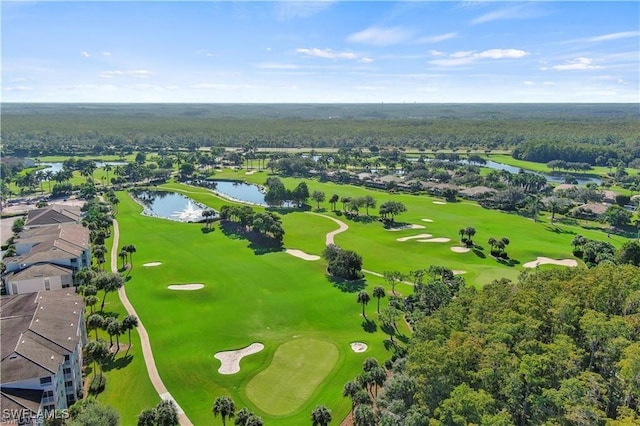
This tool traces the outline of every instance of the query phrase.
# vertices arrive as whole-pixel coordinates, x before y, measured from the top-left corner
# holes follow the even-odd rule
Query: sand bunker
[[[416,241],[420,242],[439,243],[444,243],[452,241],[448,238],[445,238],[439,237],[440,238],[436,238],[422,239]]]
[[[366,351],[368,347],[365,343],[359,342],[352,342],[350,345],[351,349],[355,352],[357,353],[361,353]]]
[[[190,290],[197,290],[201,289],[205,286],[204,285],[199,283],[193,283],[191,284],[170,285],[169,284],[168,289],[173,290],[185,290],[189,291]]]
[[[448,204],[445,202],[438,201],[433,201],[433,204],[444,205]]]
[[[250,171],[244,173],[247,175],[251,175],[257,172],[257,170],[254,170]]]
[[[430,223],[434,221],[432,219],[428,219],[424,218],[420,220],[424,222],[428,222]]]
[[[293,256],[304,260],[311,261],[319,260],[320,256],[308,254],[300,250],[292,249],[286,249],[285,252]]]
[[[215,358],[221,361],[221,365],[218,371],[221,374],[234,374],[240,371],[240,361],[243,357],[257,353],[264,349],[264,345],[260,343],[252,343],[252,344],[244,348],[237,350],[219,352],[214,355]]]
[[[538,266],[538,265],[547,264],[559,265],[561,266],[576,267],[578,264],[576,260],[572,259],[566,259],[558,260],[545,257],[537,257],[536,261],[526,262],[528,263],[523,264],[523,267],[528,268],[534,268]]]
[[[452,270],[452,272],[454,275],[458,275],[465,274],[468,272],[464,270]]]
[[[397,238],[396,240],[402,242],[407,241],[413,239],[427,238],[431,238],[433,236],[430,234],[420,234],[418,235],[410,236]]]
[[[450,248],[451,250],[452,251],[456,253],[466,253],[470,251],[471,249],[467,247],[464,247],[454,246]]]
[[[400,226],[386,229],[389,231],[398,231],[410,229],[424,229],[425,227],[426,226],[412,224],[410,225]]]
[[[153,267],[158,266],[162,264],[161,262],[151,262],[143,264],[144,267]]]

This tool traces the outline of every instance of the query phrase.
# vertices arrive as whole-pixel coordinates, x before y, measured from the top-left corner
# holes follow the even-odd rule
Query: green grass
[[[382,344],[386,336],[378,329],[373,334],[365,331],[355,293],[341,291],[326,278],[324,262],[306,262],[281,252],[256,255],[246,240],[227,237],[217,226],[214,232],[203,234],[198,224],[184,224],[139,215],[141,208],[124,193],[120,193],[119,220],[121,232],[120,245],[133,244],[137,247],[131,281],[127,283],[127,292],[149,332],[158,368],[166,386],[195,424],[206,424],[212,421],[211,404],[218,395],[231,395],[239,407],[246,406],[269,420],[276,418],[263,410],[247,396],[245,389],[255,375],[269,367],[278,347],[297,336],[329,343],[338,348],[342,357],[331,373],[299,407],[291,416],[278,417],[278,424],[295,425],[306,423],[311,410],[316,404],[323,403],[331,407],[337,419],[347,414],[351,403],[340,395],[343,384],[357,375],[366,356],[373,356],[382,361],[390,356]],[[244,359],[240,373],[226,376],[218,373],[219,362],[212,356],[217,352],[247,345],[253,342],[261,342],[266,346],[263,351]],[[225,202],[197,188],[183,187],[195,198],[216,205]],[[170,291],[165,287],[174,283],[204,283],[204,289],[191,292]],[[324,230],[335,229],[335,224],[325,219],[299,213],[300,219],[308,218]],[[366,341],[370,349],[362,354],[353,353],[348,346],[352,341]],[[161,266],[146,269],[140,265],[153,261],[164,262]],[[366,288],[381,284],[381,280],[373,276]],[[369,304],[368,316],[375,319],[375,304]],[[324,235],[318,235],[317,249],[324,245]],[[313,372],[307,370],[307,381],[313,382]],[[330,222],[323,226],[320,219]]]
[[[553,170],[546,165],[546,163],[541,163],[516,159],[507,154],[492,154],[489,156],[484,156],[484,157],[493,161],[533,171],[545,173],[551,173]],[[611,170],[615,171],[615,168],[611,169],[603,166],[593,166],[592,169],[584,173],[578,173],[570,172],[570,174],[579,176],[583,175],[588,176],[598,176],[602,177],[607,176],[607,173]],[[631,175],[637,174],[638,170],[627,168],[627,172]]]
[[[263,417],[268,424],[295,425],[308,423],[309,413],[316,404],[324,404],[333,410],[335,420],[342,419],[349,412],[350,402],[341,396],[342,386],[358,374],[364,359],[373,356],[382,362],[390,357],[383,344],[387,336],[378,328],[366,331],[355,292],[342,291],[325,276],[325,261],[306,262],[281,252],[256,254],[248,241],[224,234],[217,224],[209,234],[201,233],[201,224],[185,224],[140,215],[141,209],[127,194],[120,192],[119,219],[121,234],[120,245],[135,244],[134,267],[126,290],[149,333],[158,369],[166,386],[195,424],[209,424],[212,420],[211,406],[216,396],[231,395],[239,408],[246,406]],[[336,243],[363,255],[364,268],[382,273],[386,270],[410,271],[436,265],[467,271],[464,276],[468,284],[479,287],[497,278],[517,279],[523,264],[540,256],[571,259],[571,240],[577,234],[621,245],[626,239],[614,235],[609,240],[601,228],[588,229],[564,219],[551,225],[546,215],[537,223],[519,216],[481,208],[477,204],[465,202],[434,204],[437,199],[426,195],[390,194],[359,187],[306,180],[310,189],[343,196],[373,195],[379,204],[390,199],[404,202],[409,210],[397,219],[401,222],[423,225],[424,229],[389,232],[379,221],[352,220],[330,210],[329,203],[321,203],[324,214],[345,221],[350,229],[336,236]],[[286,231],[285,247],[299,249],[311,254],[322,254],[325,233],[338,227],[329,219],[299,211],[291,211],[281,216]],[[243,359],[240,373],[223,376],[217,372],[220,362],[213,357],[216,352],[247,346],[254,342],[264,343],[264,350]],[[160,188],[185,193],[195,200],[217,209],[231,203],[204,189],[171,183]],[[305,340],[337,347],[337,361],[323,369],[314,350],[296,352],[288,348]],[[511,265],[500,264],[488,254],[487,238],[504,236],[512,240],[507,250],[513,260]],[[109,401],[121,411],[140,412],[131,402],[110,399],[121,390],[126,391],[136,379],[114,378],[108,385]],[[449,247],[458,245],[458,229],[467,226],[475,226],[478,251],[461,254],[452,252]],[[397,238],[422,233],[452,239],[449,243],[398,242]],[[264,183],[268,172],[245,175],[245,171],[225,171],[215,176]],[[303,375],[290,385],[306,385],[305,390],[287,391],[298,399],[284,398],[282,381],[295,373]],[[177,283],[203,283],[206,287],[197,291],[169,291],[166,286]],[[139,377],[147,374],[142,363],[134,364],[135,360],[121,372]],[[369,345],[368,352],[356,354],[348,348],[352,341],[363,341]],[[381,278],[367,274],[365,284],[368,291],[379,284],[390,290]],[[300,368],[287,373],[285,363],[297,360],[314,368]],[[376,304],[374,299],[367,307],[367,317],[376,320]],[[285,185],[292,189],[301,180],[285,178]],[[396,289],[406,295],[412,291],[408,285],[398,285]],[[144,262],[162,261],[162,266],[145,268]],[[401,333],[408,335],[407,327],[401,322]]]
[[[334,367],[339,357],[339,350],[333,343],[307,338],[296,338],[283,344],[278,347],[268,368],[260,372],[247,384],[246,391],[247,396],[261,409],[265,412],[275,416],[285,416],[294,412],[315,392],[317,387],[329,374]]]

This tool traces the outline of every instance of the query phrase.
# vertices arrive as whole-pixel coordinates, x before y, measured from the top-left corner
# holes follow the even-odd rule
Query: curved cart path
[[[140,337],[142,352],[147,369],[148,375],[156,391],[162,400],[171,400],[175,403],[178,413],[178,419],[181,426],[194,426],[182,409],[168,391],[161,379],[155,363],[150,343],[148,334],[135,310],[127,297],[125,290],[125,284],[118,291],[119,297],[128,314],[138,316],[138,325],[137,330]],[[113,242],[111,254],[111,268],[113,272],[118,273],[117,263],[119,240],[119,227],[118,223],[114,218],[113,223]]]
[[[326,245],[334,244],[334,236],[340,233],[345,232],[349,228],[347,224],[333,217],[318,213],[310,212],[306,213],[323,217],[329,219],[333,221],[339,225],[339,229],[330,232],[326,234]]]

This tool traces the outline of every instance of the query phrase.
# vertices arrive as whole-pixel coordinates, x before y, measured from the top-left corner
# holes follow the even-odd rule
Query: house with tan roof
[[[83,395],[82,366],[82,349],[87,340],[84,318],[85,307],[82,299],[72,291],[64,290],[49,291],[0,297],[0,326],[2,330],[0,346],[0,404],[3,408],[22,415],[23,419],[15,419],[17,424],[41,424],[42,416],[57,409],[66,409]]]
[[[6,273],[3,277],[7,294],[19,294],[31,292],[60,289],[72,285],[73,274],[83,268],[91,266],[91,258],[89,237],[90,231],[81,225],[77,224],[60,224],[60,225],[37,227],[22,231],[14,241],[16,255],[5,259]]]
[[[27,217],[25,223],[25,229],[62,224],[79,224],[82,217],[81,208],[77,206],[72,206],[56,204],[53,204],[42,208],[31,210],[27,213]]]

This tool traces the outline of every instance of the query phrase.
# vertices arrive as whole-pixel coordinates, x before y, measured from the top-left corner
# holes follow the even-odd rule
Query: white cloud
[[[619,32],[601,35],[585,39],[587,41],[594,42],[607,41],[640,36],[640,31],[627,31],[625,32]]]
[[[387,28],[377,27],[370,27],[366,29],[348,36],[347,41],[368,44],[379,46],[386,46],[400,43],[407,40],[412,36],[412,32],[402,27],[391,27]]]
[[[525,51],[516,49],[492,49],[479,52],[469,51],[461,51],[450,54],[448,58],[438,59],[430,61],[431,64],[439,66],[456,66],[469,64],[476,61],[488,59],[494,60],[503,59],[518,59],[527,56],[529,53]]]
[[[112,53],[107,51],[103,51],[101,54],[104,56],[111,56],[112,54]]]
[[[330,49],[306,48],[299,48],[295,50],[298,53],[305,56],[337,60],[335,59],[340,59],[355,60],[360,59],[358,55],[352,52],[337,52]]]
[[[235,84],[213,83],[201,83],[199,84],[195,84],[188,87],[195,89],[218,90],[228,90],[247,89],[251,89],[255,87],[248,84]]]
[[[217,56],[216,54],[212,52],[205,49],[201,49],[195,52],[198,55],[209,57],[213,57]]]
[[[374,60],[372,58],[368,57],[363,57],[359,59],[359,62],[364,63],[372,63]]]
[[[5,87],[4,90],[9,92],[13,91],[24,92],[33,90],[33,88],[28,86],[12,86],[10,87]]]
[[[523,84],[527,86],[533,86],[535,83],[532,81],[523,81]]]
[[[101,78],[110,78],[122,76],[128,76],[138,78],[148,78],[152,73],[148,70],[141,69],[139,70],[116,70],[104,71],[97,75]]]
[[[436,43],[444,41],[455,38],[458,36],[458,32],[451,32],[447,33],[433,36],[427,36],[416,39],[416,43]]]
[[[88,58],[91,56],[88,52],[84,51],[83,51],[80,53],[83,57]]]
[[[433,50],[429,50],[429,53],[430,55],[438,57],[446,55],[445,53],[441,51],[435,50],[431,49]]]
[[[555,82],[551,81],[544,81],[542,84],[546,86],[555,86],[556,84]]]
[[[569,61],[565,64],[557,65],[550,67],[553,69],[562,71],[571,70],[581,70],[600,69],[604,67],[593,64],[593,60],[591,58],[581,57],[576,58],[576,59]]]
[[[540,17],[546,15],[544,11],[535,5],[528,3],[522,3],[515,6],[504,8],[487,13],[477,17],[470,21],[473,25],[486,23],[498,20],[527,19]]]

